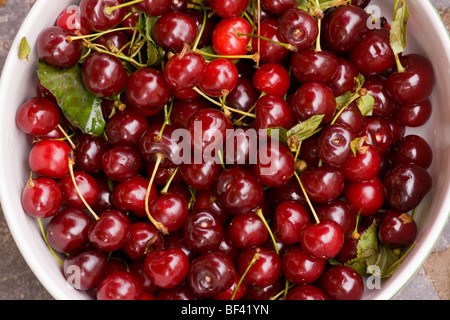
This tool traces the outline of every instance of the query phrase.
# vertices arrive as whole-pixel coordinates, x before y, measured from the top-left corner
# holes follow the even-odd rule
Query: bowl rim
[[[435,233],[431,236],[427,236],[422,243],[418,247],[414,249],[414,256],[410,264],[418,266],[414,272],[402,270],[395,276],[401,279],[394,284],[390,284],[392,290],[382,290],[382,293],[374,293],[374,299],[379,300],[386,300],[394,298],[408,283],[412,279],[423,264],[426,259],[431,253],[443,231],[450,216],[450,199],[442,210],[447,210],[447,214],[440,214],[438,219],[432,222],[429,232]],[[65,289],[58,286],[54,286],[54,281],[47,277],[37,270],[36,262],[36,253],[25,244],[17,240],[22,237],[22,233],[16,220],[13,218],[14,214],[13,209],[9,203],[8,195],[4,187],[0,187],[0,203],[6,221],[13,238],[18,248],[29,267],[47,291],[56,299],[72,299]],[[5,61],[3,69],[0,78],[0,97],[6,96],[7,80],[14,72],[12,60],[17,60],[18,48],[28,21],[34,20],[38,19],[39,15],[48,3],[48,0],[36,0],[17,32]],[[430,0],[424,1],[416,0],[421,2],[421,6],[425,9],[422,14],[427,15],[430,21],[438,19],[439,24],[433,24],[433,30],[441,41],[447,52],[450,52],[450,35],[439,13]],[[2,157],[1,152],[3,149],[3,141],[0,139],[0,158]],[[447,198],[450,198],[450,189]],[[450,53],[448,58],[450,62]]]

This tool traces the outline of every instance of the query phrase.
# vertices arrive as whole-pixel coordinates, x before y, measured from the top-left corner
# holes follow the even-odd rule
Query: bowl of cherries
[[[0,85],[0,151],[1,203],[10,231],[30,268],[55,299],[142,300],[346,300],[392,299],[416,272],[433,247],[448,218],[450,207],[450,91],[450,43],[447,31],[430,2],[415,0],[370,1],[224,0],[38,0],[19,31],[5,65]]]

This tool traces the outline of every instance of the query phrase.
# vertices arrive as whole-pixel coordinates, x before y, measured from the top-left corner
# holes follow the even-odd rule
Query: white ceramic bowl
[[[57,16],[67,5],[80,2],[76,0],[37,0],[20,29],[5,63],[0,86],[0,163],[0,200],[7,223],[18,247],[34,274],[55,299],[89,299],[88,295],[83,292],[77,291],[67,284],[62,274],[60,265],[51,254],[42,238],[37,220],[26,215],[21,206],[20,198],[23,187],[29,177],[28,156],[29,146],[25,136],[15,125],[15,115],[19,106],[28,99],[34,96],[37,81],[36,72],[37,55],[35,45],[38,34],[44,28],[54,24]],[[419,228],[417,239],[417,244],[393,276],[382,282],[380,289],[365,290],[364,299],[390,299],[411,279],[429,254],[447,222],[450,210],[450,123],[450,42],[448,33],[438,14],[429,1],[419,0],[408,0],[411,15],[408,25],[408,43],[407,52],[415,52],[427,56],[433,64],[436,77],[436,87],[432,96],[433,115],[426,125],[414,131],[425,137],[432,147],[434,154],[434,159],[430,169],[434,183],[433,188],[421,205],[417,213],[417,221]],[[28,65],[18,58],[18,50],[20,41],[25,35],[32,49]],[[371,4],[379,6],[382,14],[391,22],[394,0],[372,0]]]

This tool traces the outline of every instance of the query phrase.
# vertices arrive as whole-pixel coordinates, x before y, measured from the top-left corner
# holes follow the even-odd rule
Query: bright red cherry
[[[106,276],[99,284],[97,290],[96,296],[98,300],[140,300],[143,294],[143,289],[141,284],[138,280],[134,275],[130,273],[125,271],[115,272]]]
[[[279,97],[283,97],[288,91],[291,82],[289,74],[285,68],[281,64],[273,62],[269,62],[262,65],[255,72],[253,78],[253,83],[256,89],[262,92]]]
[[[226,95],[233,90],[237,83],[238,77],[238,71],[236,66],[231,60],[224,58],[217,58],[212,61],[207,65],[205,73],[202,79],[199,84],[199,88],[208,95],[215,97],[219,97],[223,95]]]
[[[45,218],[53,216],[58,212],[61,206],[63,198],[61,188],[55,180],[47,177],[35,177],[37,178],[30,179],[22,190],[21,203],[25,213],[33,217],[41,218]]]
[[[338,254],[344,242],[344,234],[341,226],[336,222],[332,220],[326,220],[315,224],[310,224],[304,227],[300,233],[300,242],[304,250],[315,258],[322,259],[330,259]]]
[[[249,34],[252,34],[253,29],[250,23],[245,19],[241,17],[234,17],[232,18],[226,18],[219,21],[215,26],[212,37],[212,43],[214,51],[218,54],[223,56],[232,55],[247,55],[247,48],[250,38]]]
[[[61,115],[60,114],[60,110],[57,104],[48,98],[38,97],[34,97],[22,104],[16,114],[16,123],[19,128],[27,134],[36,135],[44,135],[54,130],[59,123]]]
[[[335,266],[325,271],[319,280],[319,286],[330,300],[359,300],[362,298],[364,291],[364,283],[361,276],[354,270],[346,266]]]

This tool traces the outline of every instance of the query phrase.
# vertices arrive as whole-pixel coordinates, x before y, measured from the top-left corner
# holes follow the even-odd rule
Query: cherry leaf
[[[371,116],[372,114],[375,102],[374,98],[369,94],[371,93],[367,93],[356,100],[356,103],[363,116]]]
[[[28,58],[31,51],[31,49],[25,36],[21,40],[19,47],[18,57],[20,60],[24,60],[26,59],[28,63]]]
[[[153,26],[160,17],[147,16],[145,13],[141,13],[137,24],[138,30],[143,37],[147,40],[147,54],[148,58],[147,65],[152,66],[158,64],[162,61],[162,50],[153,40],[151,35]]]
[[[288,143],[287,142],[287,131],[285,128],[279,127],[275,127],[271,128],[267,128],[266,130],[268,135],[273,139],[275,139],[284,144]]]
[[[336,106],[337,110],[340,110],[346,107],[352,102],[353,94],[349,91],[348,91],[340,96],[336,97]]]
[[[81,73],[81,67],[77,65],[71,68],[65,69],[57,69],[39,60],[37,73],[40,81],[56,98],[57,102],[68,121],[74,126],[79,129],[84,133],[100,136],[102,135],[106,124],[102,114],[101,103],[102,99],[94,95],[87,90],[84,85]]]
[[[287,144],[291,151],[295,151],[297,148],[300,142],[314,135],[322,122],[324,115],[315,115],[304,121],[296,125],[287,131],[286,135],[287,139]]]
[[[407,3],[403,0],[401,0],[401,8],[398,7],[398,0],[397,0],[395,4],[395,9],[394,18],[391,24],[390,35],[390,44],[393,51],[395,55],[396,55],[402,52],[406,49],[407,41],[406,28],[407,22],[410,16]]]

